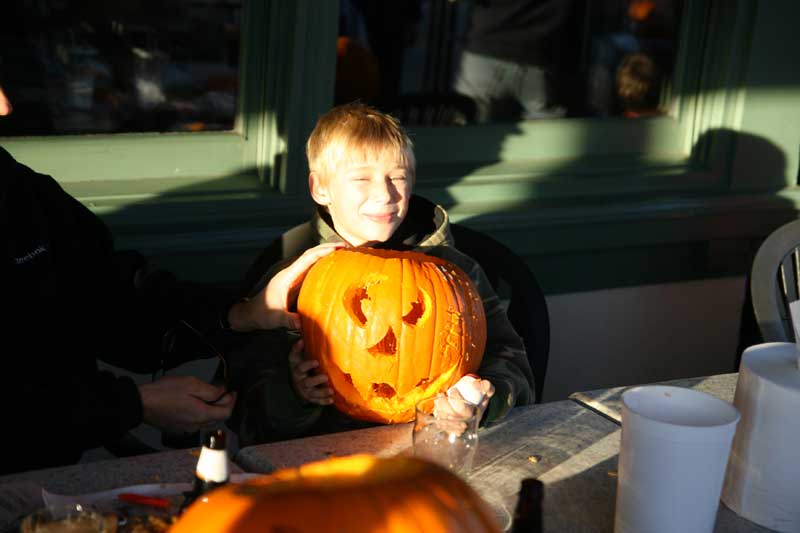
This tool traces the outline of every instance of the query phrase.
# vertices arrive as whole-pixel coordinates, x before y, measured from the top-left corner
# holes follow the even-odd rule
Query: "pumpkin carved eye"
[[[347,289],[344,296],[343,306],[353,320],[362,326],[366,325],[367,319],[362,308],[362,301],[370,299],[366,288],[362,286],[354,286]]]
[[[425,311],[430,300],[429,296],[421,290],[419,290],[417,300],[411,303],[411,309],[407,314],[403,316],[403,321],[408,324],[414,326],[422,317],[426,317]]]

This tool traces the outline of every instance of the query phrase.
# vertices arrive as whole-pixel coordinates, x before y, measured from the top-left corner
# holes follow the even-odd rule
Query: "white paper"
[[[62,495],[50,492],[43,489],[41,491],[43,501],[45,506],[79,503],[83,505],[97,506],[107,503],[117,501],[118,495],[124,493],[155,497],[163,497],[174,496],[189,491],[193,488],[191,483],[162,483],[158,484],[143,484],[117,488],[98,492],[74,495]],[[238,473],[230,475],[230,481],[234,483],[240,483],[263,474]]]

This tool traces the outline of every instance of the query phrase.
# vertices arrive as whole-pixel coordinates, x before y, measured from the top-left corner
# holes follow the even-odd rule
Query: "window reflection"
[[[511,121],[579,117],[648,117],[667,113],[669,106],[668,92],[677,50],[683,0],[394,0],[388,3],[365,0],[341,0],[335,103],[362,100],[393,113],[409,125],[461,125]]]
[[[237,91],[241,0],[123,0],[108,2],[97,0],[21,0],[4,3],[0,24],[0,81],[14,107],[14,113],[0,121],[0,135],[52,135],[88,133],[203,131],[232,129],[235,115]]]

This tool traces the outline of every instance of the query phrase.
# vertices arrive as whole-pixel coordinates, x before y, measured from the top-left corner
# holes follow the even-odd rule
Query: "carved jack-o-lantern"
[[[442,259],[416,252],[404,252],[364,248],[338,250],[322,259],[307,273],[298,300],[306,352],[319,361],[320,371],[328,375],[336,408],[357,419],[388,423],[404,422],[413,419],[415,403],[450,387],[465,374],[477,370],[482,358],[486,340],[486,322],[482,301],[472,281],[461,269]]]
[[[271,532],[316,533],[327,531],[355,533],[365,532],[406,533],[496,533],[500,531],[491,510],[474,489],[457,475],[438,465],[413,457],[378,458],[366,455],[354,455],[310,463],[294,468],[288,468],[238,484],[231,483],[208,493],[206,497],[196,500],[170,529],[171,533],[254,533]]]

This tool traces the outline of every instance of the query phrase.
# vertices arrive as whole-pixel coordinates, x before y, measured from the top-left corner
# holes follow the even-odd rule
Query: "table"
[[[510,526],[521,478],[546,475],[546,507],[559,510],[545,516],[550,531],[572,531],[587,530],[588,522],[597,523],[599,531],[610,531],[612,527],[614,501],[606,496],[614,490],[616,479],[608,474],[603,462],[614,457],[619,439],[617,425],[570,401],[562,401],[515,409],[502,422],[481,430],[477,454],[469,480],[494,510],[499,521],[505,527]],[[238,464],[252,471],[268,472],[277,467],[296,466],[309,461],[323,459],[333,454],[372,453],[385,456],[409,452],[411,444],[411,424],[385,426],[303,439],[252,446],[241,450],[235,458]],[[581,482],[569,482],[572,476],[580,476]]]
[[[610,532],[613,528],[620,427],[612,414],[619,411],[619,399],[625,387],[611,389],[579,393],[577,402],[568,400],[513,409],[506,419],[480,431],[477,456],[468,481],[491,506],[500,524],[506,529],[510,524],[520,482],[525,477],[538,477],[545,485],[543,526],[545,531]],[[187,481],[191,477],[197,457],[187,449],[144,456],[85,464],[0,477],[0,492],[4,484],[22,480],[32,481],[53,492],[68,493],[90,492],[136,483]],[[411,424],[371,428],[242,448],[234,458],[238,470],[262,473],[336,455],[371,453],[381,456],[409,453],[411,442]],[[670,382],[707,391],[729,401],[733,398],[736,374],[723,375]],[[739,533],[770,531],[741,518],[721,504],[715,531]]]
[[[569,398],[607,418],[617,423],[621,423],[622,399],[622,394],[632,386],[572,393]],[[662,382],[658,384],[689,388],[708,393],[732,404],[738,377],[738,372],[718,375],[690,378]]]
[[[608,532],[613,530],[620,434],[620,425],[577,401],[562,401],[514,409],[503,422],[481,430],[477,456],[468,480],[492,508],[503,529],[510,527],[521,479],[535,476],[545,483],[543,531],[559,532],[564,531]],[[388,426],[248,447],[241,450],[236,458],[237,463],[249,471],[268,472],[275,468],[294,466],[335,455],[370,453],[385,456],[408,452],[411,445],[411,426],[405,425]],[[720,504],[715,531],[737,533],[769,531],[738,516]],[[684,385],[702,389],[732,399],[736,375],[681,380]],[[626,387],[582,394],[611,410]]]

